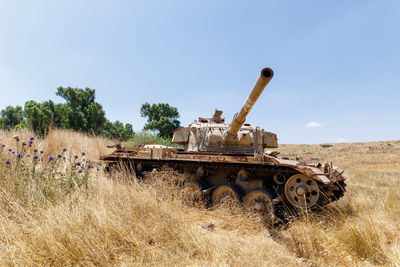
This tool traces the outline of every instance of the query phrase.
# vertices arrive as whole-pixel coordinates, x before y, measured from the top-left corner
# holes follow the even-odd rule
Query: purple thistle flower
[[[50,161],[54,160],[54,157],[53,156],[49,156],[48,159]]]
[[[81,173],[82,173],[82,169],[79,169],[78,172]]]
[[[37,155],[34,155],[33,159],[36,160],[39,158]]]
[[[17,136],[16,141],[19,142],[20,140],[19,136],[18,138]]]
[[[31,144],[32,146],[33,142],[31,139],[28,143],[29,143],[30,146]]]
[[[93,168],[93,166],[89,164],[86,166],[89,168]]]
[[[13,152],[12,150],[12,154],[15,154],[14,150]]]
[[[79,162],[77,162],[76,165],[79,166],[82,164]]]
[[[2,147],[5,147],[5,144],[2,144]]]
[[[87,154],[84,152],[81,153],[83,157],[84,156]]]
[[[61,151],[66,152],[67,150],[67,148],[63,148],[63,150]]]
[[[57,158],[62,158],[62,156],[63,155],[59,154],[58,153]]]
[[[42,155],[44,153],[42,149],[40,152]]]
[[[35,138],[34,137],[30,137],[30,141],[33,141]]]
[[[17,156],[17,158],[22,158],[22,154],[18,153]]]
[[[12,152],[12,149],[10,148],[7,150],[10,152]]]
[[[4,162],[8,165],[12,164],[11,163],[11,161],[9,159]]]

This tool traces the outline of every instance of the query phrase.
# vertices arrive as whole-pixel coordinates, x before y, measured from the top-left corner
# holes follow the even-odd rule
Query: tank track
[[[136,177],[143,178],[145,172],[151,171],[155,168],[160,170],[166,167],[170,168],[180,173],[188,173],[192,180],[199,180],[207,185],[204,191],[206,206],[210,207],[211,203],[210,199],[213,191],[218,185],[214,185],[210,185],[203,177],[197,177],[196,170],[200,167],[207,169],[211,173],[219,171],[226,174],[225,180],[219,184],[229,184],[239,188],[240,192],[240,200],[242,200],[246,194],[237,183],[238,179],[235,175],[238,171],[244,169],[249,175],[249,179],[242,182],[258,181],[262,181],[262,186],[255,189],[266,190],[273,193],[273,200],[275,208],[274,215],[281,221],[286,221],[288,214],[292,215],[296,214],[300,210],[291,206],[284,197],[284,184],[276,184],[273,179],[274,175],[278,174],[282,174],[287,178],[300,172],[289,167],[268,165],[264,164],[249,164],[205,162],[158,160],[148,159],[116,158],[114,162],[108,164],[115,164],[124,165],[128,170],[136,172]],[[318,186],[322,195],[315,206],[312,207],[313,210],[317,210],[326,205],[341,198],[344,194],[346,185],[343,180],[331,186],[327,186],[318,182]],[[141,170],[138,170],[138,164],[141,164]]]

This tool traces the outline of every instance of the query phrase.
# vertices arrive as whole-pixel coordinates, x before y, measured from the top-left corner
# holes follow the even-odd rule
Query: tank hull
[[[257,154],[198,152],[185,152],[173,147],[154,145],[146,145],[148,146],[119,149],[107,156],[100,158],[108,164],[108,170],[117,165],[123,165],[135,171],[138,178],[145,173],[157,169],[171,168],[178,172],[188,174],[189,180],[202,183],[201,194],[212,196],[219,186],[226,185],[232,187],[239,202],[244,202],[245,197],[254,191],[261,190],[267,191],[274,205],[275,213],[282,207],[303,208],[307,207],[314,208],[326,205],[340,198],[344,194],[346,176],[343,171],[333,165],[300,161],[279,157],[274,153]]]
[[[187,127],[180,128],[174,131],[172,141],[176,144],[183,146],[183,149],[157,145],[148,145],[129,148],[118,147],[117,151],[108,156],[101,158],[108,163],[107,168],[110,172],[114,166],[125,165],[140,178],[148,170],[170,168],[182,173],[189,174],[190,179],[183,184],[185,191],[189,192],[188,198],[205,200],[214,205],[229,202],[243,203],[244,207],[259,213],[268,220],[279,214],[285,207],[297,209],[311,209],[326,205],[342,197],[345,190],[345,183],[346,177],[343,170],[329,163],[307,162],[280,157],[277,152],[265,152],[267,148],[278,148],[277,135],[266,131],[261,127],[244,124],[247,116],[274,74],[271,68],[263,68],[243,106],[235,116],[230,124],[224,122],[221,110],[216,110],[212,118],[200,118]]]

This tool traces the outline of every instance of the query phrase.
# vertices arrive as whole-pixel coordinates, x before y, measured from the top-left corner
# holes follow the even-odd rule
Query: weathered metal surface
[[[176,130],[175,129],[175,133],[174,131],[172,142],[176,144],[183,145],[184,145],[188,142],[189,132],[190,131],[189,128],[180,128]]]
[[[222,111],[216,109],[212,118],[200,118],[186,128],[182,128],[178,129],[174,132],[172,141],[177,144],[184,146],[184,150],[188,152],[210,151],[215,152],[232,153],[236,152],[241,153],[263,153],[265,148],[274,148],[278,147],[276,134],[270,132],[266,132],[263,128],[247,124],[243,126],[246,117],[266,86],[273,77],[273,71],[269,68],[264,68],[261,73],[247,99],[239,112],[234,117],[231,124],[224,123],[225,119],[221,117]]]
[[[346,179],[344,173],[340,168],[333,166],[327,169],[326,165],[317,168],[318,164],[308,164],[300,161],[284,159],[275,157],[268,154],[240,155],[197,153],[179,153],[176,148],[172,147],[159,146],[138,147],[135,151],[129,152],[116,152],[100,159],[105,160],[115,160],[124,158],[127,159],[159,159],[175,161],[178,160],[182,160],[199,162],[222,163],[232,163],[282,166],[292,168],[299,172],[311,177],[324,184],[328,184]]]
[[[276,157],[268,156],[268,155],[264,157],[266,157],[266,161],[268,161],[276,165],[277,166],[283,166],[290,167],[319,181],[322,183],[326,184],[330,184],[331,182],[325,174],[320,168],[317,168],[315,164],[313,165],[308,165],[302,162],[293,160],[281,159]]]
[[[230,188],[239,199],[252,199],[253,192],[267,192],[265,196],[260,193],[262,197],[268,196],[276,209],[285,207],[287,203],[294,207],[301,207],[305,205],[324,205],[341,197],[344,191],[346,176],[342,169],[329,163],[313,163],[280,157],[278,152],[266,149],[278,147],[276,134],[265,131],[261,127],[244,124],[246,117],[265,87],[273,76],[272,69],[266,68],[261,71],[260,76],[239,113],[234,116],[231,124],[225,123],[220,110],[216,110],[212,118],[201,118],[187,127],[178,129],[174,133],[172,141],[185,147],[180,148],[157,145],[142,145],[125,149],[119,145],[115,146],[117,150],[109,155],[101,158],[110,164],[123,163],[134,168],[139,176],[144,171],[150,171],[155,168],[163,169],[166,165],[178,171],[188,173],[193,176],[197,184],[205,185],[201,191],[205,194],[213,194],[217,188]],[[256,201],[264,200],[261,196],[252,202],[254,207],[264,207]],[[224,200],[223,193],[220,200]],[[305,202],[301,202],[301,196]]]

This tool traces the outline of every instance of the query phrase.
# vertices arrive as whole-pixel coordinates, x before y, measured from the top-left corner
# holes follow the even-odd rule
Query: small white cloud
[[[342,138],[337,139],[335,142],[338,143],[344,143],[348,142],[348,139]]]
[[[324,124],[313,121],[311,121],[307,123],[306,126],[306,127],[311,128],[318,128],[324,126]]]

